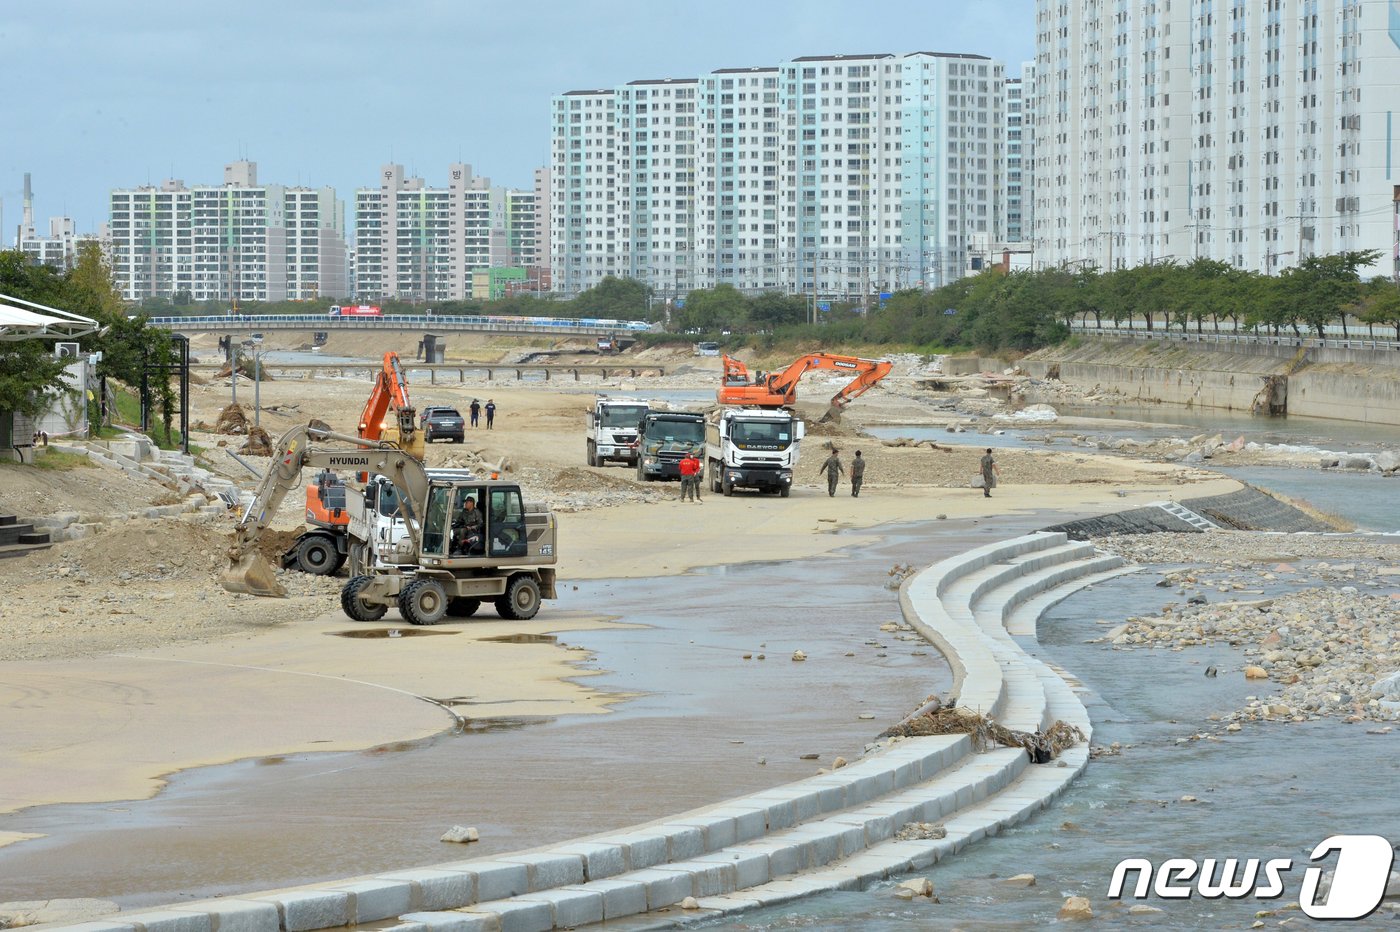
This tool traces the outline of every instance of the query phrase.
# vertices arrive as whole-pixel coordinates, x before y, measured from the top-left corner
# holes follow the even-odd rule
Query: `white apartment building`
[[[357,189],[354,252],[355,295],[362,300],[393,298],[417,303],[471,298],[473,270],[516,265],[536,251],[535,231],[545,224],[540,212],[549,205],[541,203],[533,191],[523,192],[492,186],[488,178],[473,175],[470,164],[449,165],[449,185],[445,188],[430,188],[423,179],[406,177],[402,165],[388,164],[381,167],[379,187]]]
[[[1032,240],[1033,212],[1031,177],[1034,155],[1034,108],[1029,106],[1034,83],[1034,62],[1022,63],[1022,76],[1018,78],[1007,78],[1005,82],[1006,152],[1006,216],[1004,227],[1008,243],[1019,243]]]
[[[47,265],[60,269],[70,269],[75,262],[79,245],[88,240],[101,241],[100,236],[76,235],[73,219],[65,217],[54,217],[49,220],[48,233],[42,236],[32,224],[22,225],[19,231],[16,247],[33,263]]]
[[[330,188],[315,190],[258,184],[255,162],[239,161],[225,167],[224,185],[187,187],[177,179],[156,186],[112,191],[108,229],[108,251],[118,289],[126,300],[137,302],[149,297],[186,298],[193,301],[266,302],[295,298],[348,296],[348,282],[345,271],[343,207]]]
[[[1400,184],[1392,113],[1400,88],[1400,4],[1387,0],[1041,0],[1037,4],[1035,231],[1037,264],[1082,263],[1111,269],[1167,259],[1185,263],[1201,256],[1272,274],[1309,256],[1378,248],[1387,257],[1377,272],[1400,274],[1396,216]]]
[[[918,52],[907,54],[806,56],[773,67],[723,68],[697,79],[638,80],[616,89],[568,92],[553,99],[554,226],[552,236],[555,288],[570,294],[595,285],[607,274],[637,278],[665,298],[726,282],[747,292],[775,290],[851,298],[904,287],[940,285],[982,265],[1007,235],[1004,66],[983,56]]]

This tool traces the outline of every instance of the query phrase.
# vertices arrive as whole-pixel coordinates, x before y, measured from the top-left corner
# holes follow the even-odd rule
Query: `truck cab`
[[[689,412],[649,411],[639,426],[637,457],[638,481],[680,479],[679,463],[690,453],[704,458],[705,425],[703,414]]]
[[[705,460],[709,469],[711,490],[729,496],[737,488],[750,488],[789,497],[794,471],[800,456],[800,442],[805,434],[805,423],[791,411],[754,408],[725,408],[706,427]]]
[[[586,461],[589,466],[603,466],[609,460],[621,460],[630,467],[637,465],[637,448],[638,426],[648,414],[649,409],[646,403],[633,399],[618,399],[599,397],[587,417],[586,446]]]

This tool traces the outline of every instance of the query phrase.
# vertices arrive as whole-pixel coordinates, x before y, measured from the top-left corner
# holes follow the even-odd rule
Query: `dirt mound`
[[[240,360],[238,368],[239,375],[253,381],[275,381],[266,367],[256,366],[246,360]],[[229,378],[232,373],[232,367],[226,362],[216,373],[215,378]]]
[[[274,451],[272,441],[266,430],[258,426],[253,426],[247,429],[248,439],[238,452],[245,454],[264,456],[272,456]]]
[[[631,491],[639,487],[637,483],[621,474],[600,473],[579,467],[567,467],[556,474],[551,483],[551,491],[558,493],[608,491]]]
[[[212,570],[224,563],[229,540],[226,532],[217,526],[170,520],[142,520],[125,522],[99,535],[61,544],[19,560],[2,562],[16,565],[0,567],[0,573],[15,573],[31,576],[37,571],[61,577],[80,572],[97,581],[126,580],[145,578],[177,578],[207,581]]]
[[[244,435],[248,433],[249,420],[241,405],[232,402],[221,411],[214,427],[214,433],[230,435]]]
[[[281,556],[289,550],[306,529],[305,525],[301,525],[291,531],[279,531],[267,529],[261,533],[256,543],[257,550],[272,567],[281,567]],[[227,546],[233,544],[231,535],[226,542]]]

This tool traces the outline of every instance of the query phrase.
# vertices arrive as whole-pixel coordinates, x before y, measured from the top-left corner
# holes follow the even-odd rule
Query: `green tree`
[[[766,292],[749,301],[748,314],[749,321],[756,327],[768,329],[806,322],[808,310],[808,299],[801,295],[787,295],[780,292]]]
[[[65,367],[53,356],[52,341],[35,339],[0,343],[0,412],[18,412],[31,416],[39,414],[47,405],[46,394],[69,389],[69,384],[61,378]],[[63,280],[53,268],[32,263],[18,250],[0,252],[0,293],[50,306],[61,307]]]
[[[685,306],[672,311],[672,328],[680,330],[698,329],[703,332],[740,329],[747,322],[748,308],[748,299],[732,285],[725,283],[708,290],[697,290],[690,292],[685,301]]]
[[[1359,320],[1367,325],[1372,335],[1376,325],[1391,326],[1395,328],[1396,340],[1400,341],[1400,290],[1392,280],[1377,278],[1363,286],[1361,296],[1357,302],[1345,309],[1356,316]]]
[[[650,319],[650,290],[642,283],[633,279],[607,276],[597,285],[580,293],[569,305],[571,317],[599,317],[613,319]]]

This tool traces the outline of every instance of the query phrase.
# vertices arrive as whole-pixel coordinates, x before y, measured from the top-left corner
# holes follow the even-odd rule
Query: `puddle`
[[[326,632],[332,636],[365,639],[377,638],[382,639],[436,635],[456,635],[459,631],[437,630],[414,627],[403,629],[399,628],[361,629],[342,631]]]
[[[557,644],[557,637],[552,635],[538,634],[509,634],[479,638],[479,640],[491,642],[527,644]]]
[[[533,725],[545,724],[554,721],[553,717],[541,716],[540,717],[464,719],[460,734],[476,734],[500,732],[520,729]]]

